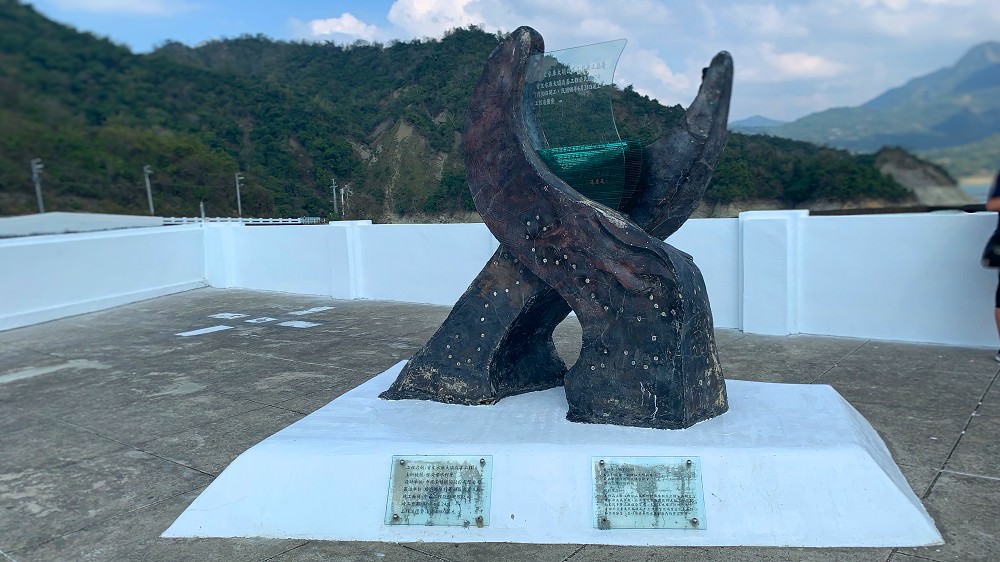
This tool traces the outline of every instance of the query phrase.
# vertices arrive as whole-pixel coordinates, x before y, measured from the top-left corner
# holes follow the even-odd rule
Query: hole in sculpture
[[[582,328],[576,316],[572,314],[564,319],[554,330],[554,339],[556,343],[557,352],[566,364],[568,368],[575,364],[580,355],[582,344]]]

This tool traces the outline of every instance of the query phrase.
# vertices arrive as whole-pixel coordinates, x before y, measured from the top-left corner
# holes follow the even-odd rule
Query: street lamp
[[[246,179],[238,172],[234,174],[235,180],[237,200],[238,210],[238,217],[242,219],[242,211],[240,189],[241,185],[241,181]]]
[[[32,173],[32,178],[34,183],[39,213],[45,213],[41,189],[41,173],[44,168],[41,158],[32,158],[30,162]]]
[[[144,177],[147,194],[150,215],[155,217],[154,205],[151,190],[150,180],[149,177],[153,172],[149,165],[144,165],[143,170]]]
[[[351,195],[353,194],[353,190],[349,184],[345,184],[341,189],[341,203],[342,215],[345,219],[348,214],[348,210],[350,202],[349,200]]]
[[[336,218],[338,212],[337,189],[337,182],[334,176],[331,180],[332,199],[334,207],[334,217]]]

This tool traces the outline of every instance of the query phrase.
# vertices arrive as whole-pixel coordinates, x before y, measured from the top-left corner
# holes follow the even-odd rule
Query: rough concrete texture
[[[337,543],[318,541],[245,539],[163,539],[158,537],[211,480],[242,451],[418,350],[448,315],[447,307],[371,301],[336,301],[321,297],[232,290],[202,289],[109,310],[0,333],[0,561],[99,560],[449,560],[508,560],[571,561],[602,560],[933,561],[1000,560],[1000,450],[996,444],[1000,405],[999,367],[988,350],[806,336],[762,337],[725,329],[716,332],[720,358],[727,378],[834,385],[876,427],[946,539],[945,545],[918,549],[657,548],[586,545]],[[569,365],[575,360],[581,341],[580,327],[572,316],[555,330],[557,349]],[[223,324],[234,328],[185,338],[174,334]],[[219,313],[246,314],[238,319],[210,318]],[[311,322],[311,327],[280,326],[285,321]],[[292,313],[318,307],[333,307],[300,315]],[[256,324],[245,321],[265,317],[277,319]]]

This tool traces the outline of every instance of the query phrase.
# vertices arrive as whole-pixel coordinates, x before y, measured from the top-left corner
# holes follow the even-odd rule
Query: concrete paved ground
[[[270,560],[284,562],[322,560],[530,560],[587,562],[596,560],[939,561],[1000,560],[1000,388],[997,364],[988,350],[806,336],[762,337],[725,329],[716,332],[726,377],[792,383],[827,383],[835,387],[879,430],[908,480],[938,524],[947,544],[928,548],[799,549],[777,548],[664,548],[579,545],[368,543],[250,539],[162,539],[158,536],[239,453],[418,350],[447,315],[448,307],[369,301],[336,301],[320,297],[232,290],[203,289],[20,329],[0,332],[0,560]],[[572,359],[579,347],[580,327],[571,318],[556,331],[561,353]],[[224,324],[235,328],[185,337],[175,334]],[[246,314],[238,319],[211,318],[220,313]],[[286,321],[309,322],[309,327],[280,326]],[[274,321],[245,322],[266,316]]]

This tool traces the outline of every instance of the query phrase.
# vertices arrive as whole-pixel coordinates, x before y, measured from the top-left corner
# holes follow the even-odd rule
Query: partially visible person
[[[1000,213],[1000,173],[998,173],[993,182],[987,200],[985,204],[986,210]],[[998,335],[1000,335],[1000,277],[998,277],[998,285],[995,297],[995,320],[997,327]],[[1000,214],[998,214],[998,223],[996,232],[1000,233]],[[1000,350],[999,349],[994,358],[1000,363]],[[998,276],[1000,276],[1000,269],[998,269]]]

